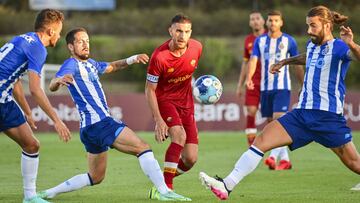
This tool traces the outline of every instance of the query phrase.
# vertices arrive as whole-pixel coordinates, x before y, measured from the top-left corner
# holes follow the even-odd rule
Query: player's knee
[[[186,134],[183,132],[180,132],[176,133],[174,136],[173,134],[172,141],[173,142],[174,142],[182,146],[184,146],[186,141]]]
[[[137,143],[134,153],[134,155],[135,155],[139,154],[147,150],[151,149],[150,145],[144,141],[141,140],[139,143]]]
[[[24,144],[26,145],[23,146],[23,150],[27,153],[30,153],[31,154],[39,152],[40,146],[40,142],[36,139],[32,139],[32,140]]]

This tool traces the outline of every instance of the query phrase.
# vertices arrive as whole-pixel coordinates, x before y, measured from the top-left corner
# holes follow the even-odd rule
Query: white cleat
[[[221,200],[225,200],[228,199],[229,195],[231,191],[230,191],[226,188],[224,183],[222,179],[218,177],[214,178],[209,176],[205,173],[204,172],[200,172],[199,174],[199,178],[204,186],[212,191],[215,196]]]
[[[356,185],[349,190],[356,191],[360,191],[360,183]]]

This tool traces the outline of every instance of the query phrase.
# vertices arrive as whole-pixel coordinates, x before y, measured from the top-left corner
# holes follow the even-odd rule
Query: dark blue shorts
[[[21,125],[26,122],[26,120],[21,110],[14,100],[6,103],[0,103],[0,132],[12,128],[17,127]]]
[[[345,118],[341,114],[337,114],[330,112],[319,110],[298,109],[294,109],[281,117],[278,120],[288,133],[292,139],[293,143],[288,147],[292,150],[302,147],[314,141],[328,148],[335,148],[344,145],[352,140],[351,129],[347,127]]]
[[[273,90],[269,91],[262,91],[261,94],[261,102],[260,100],[261,106],[261,111],[262,117],[271,118],[273,117],[273,113],[276,112],[287,112],[289,108],[290,102],[290,94],[291,94],[289,90]]]
[[[112,118],[111,117],[107,117],[102,120],[98,122],[80,129],[80,138],[85,147],[86,151],[93,154],[98,154],[108,150],[109,147],[113,144],[115,140],[122,131],[126,126],[124,123],[116,121]]]

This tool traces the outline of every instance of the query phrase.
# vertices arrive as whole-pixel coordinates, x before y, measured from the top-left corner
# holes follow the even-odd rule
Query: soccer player
[[[36,182],[39,160],[39,151],[40,143],[34,135],[31,128],[37,129],[31,115],[31,110],[25,98],[22,87],[21,80],[21,76],[28,70],[29,84],[29,88],[32,96],[38,104],[54,123],[55,129],[62,140],[68,141],[71,135],[68,129],[57,115],[40,85],[40,77],[41,71],[46,59],[47,54],[46,47],[54,47],[60,37],[60,33],[62,29],[62,24],[64,17],[62,13],[56,10],[47,9],[39,12],[35,21],[35,32],[29,32],[15,37],[9,42],[0,48],[0,90],[1,94],[0,99],[0,130],[17,143],[22,148],[21,163],[21,170],[23,178],[24,196],[23,203],[35,203],[48,202],[36,196]],[[25,114],[25,118],[17,103],[14,100],[14,97]]]
[[[62,65],[57,73],[55,78],[50,82],[50,91],[56,91],[62,86],[67,86],[80,115],[80,137],[88,154],[88,161],[89,169],[88,173],[79,174],[62,183],[57,186],[41,192],[38,194],[40,197],[50,199],[61,193],[77,190],[86,186],[95,185],[101,183],[105,176],[107,160],[107,151],[109,147],[114,148],[119,151],[136,156],[144,173],[149,177],[157,189],[157,192],[151,194],[151,198],[166,201],[174,201],[178,200],[189,201],[191,200],[175,193],[166,187],[160,167],[151,150],[149,145],[141,139],[129,128],[124,123],[116,121],[110,116],[108,107],[103,89],[99,80],[99,76],[106,73],[111,73],[125,68],[129,65],[136,63],[141,63],[145,64],[150,58],[145,54],[135,55],[125,59],[114,61],[110,63],[100,62],[90,58],[89,36],[84,28],[78,28],[70,31],[66,36],[67,47],[70,52],[72,57],[66,60]]]
[[[169,135],[171,142],[165,154],[164,172],[165,182],[169,188],[173,188],[173,178],[191,169],[197,160],[198,150],[198,132],[194,117],[194,103],[191,82],[193,73],[197,67],[200,56],[202,52],[202,44],[194,39],[190,39],[192,30],[192,24],[190,18],[182,14],[178,14],[172,18],[171,24],[168,30],[171,38],[161,45],[153,52],[148,68],[146,86],[145,90],[147,99],[155,121],[155,138],[157,142],[163,142]]]
[[[260,100],[260,90],[261,70],[260,61],[259,59],[256,65],[256,69],[253,77],[254,89],[250,90],[251,89],[246,88],[245,95],[245,103],[247,115],[246,116],[246,127],[245,132],[247,136],[247,142],[250,147],[256,137],[257,131],[255,121],[256,115],[258,108]],[[266,32],[265,31],[264,24],[265,22],[260,12],[256,11],[250,13],[249,20],[249,25],[252,29],[252,33],[246,36],[244,43],[244,49],[243,60],[237,88],[236,93],[239,98],[243,95],[243,87],[244,85],[248,67],[248,62],[252,53],[253,44],[256,38]]]
[[[344,79],[351,60],[352,59],[360,60],[360,46],[353,41],[353,33],[349,27],[340,27],[340,39],[334,38],[332,32],[334,24],[340,24],[346,21],[347,17],[330,10],[326,7],[322,6],[317,6],[310,9],[307,15],[306,20],[308,27],[307,31],[311,39],[307,44],[306,53],[290,58],[282,60],[272,66],[271,73],[279,72],[281,67],[290,64],[306,65],[305,79],[297,108],[286,114],[277,120],[273,121],[266,126],[261,134],[255,139],[254,143],[240,158],[237,162],[233,171],[225,179],[215,179],[201,172],[200,177],[203,182],[219,199],[227,199],[231,191],[244,177],[252,172],[260,162],[265,152],[271,149],[282,146],[289,146],[291,151],[304,146],[314,141],[330,149],[339,157],[343,164],[355,173],[360,174],[360,157],[352,141],[351,129],[346,126],[346,121],[343,115],[345,88]]]
[[[269,69],[271,65],[290,56],[298,55],[296,42],[294,38],[287,34],[282,32],[283,21],[281,12],[277,11],[272,11],[268,13],[267,23],[268,33],[259,36],[255,41],[252,55],[248,63],[249,67],[249,71],[247,77],[247,86],[250,90],[255,88],[253,76],[256,70],[256,65],[258,61],[261,61],[261,83],[260,87],[261,91],[261,113],[263,117],[267,118],[268,122],[278,118],[288,111],[290,103],[290,94],[291,84],[288,66],[285,67],[284,70],[277,74],[269,74]],[[276,169],[281,170],[291,169],[292,166],[288,154],[287,147],[280,147],[272,150],[268,159],[265,160],[265,164],[272,170]],[[303,81],[303,70],[301,66],[296,69],[297,70],[299,81]],[[277,167],[276,164],[278,157],[280,158],[279,164]]]

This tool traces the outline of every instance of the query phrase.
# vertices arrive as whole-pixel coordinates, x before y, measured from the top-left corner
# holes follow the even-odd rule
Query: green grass
[[[243,180],[232,193],[228,202],[274,203],[285,202],[324,202],[328,203],[337,202],[360,202],[360,192],[355,192],[348,190],[360,181],[360,177],[345,168],[335,155],[329,150],[317,144],[311,144],[306,147],[293,152],[290,154],[293,164],[293,170],[287,171],[270,171],[261,163],[256,171]],[[195,167],[187,174],[175,179],[175,187],[177,192],[190,197],[197,203],[219,202],[212,194],[201,185],[198,179],[198,172],[204,171],[211,175],[226,176],[232,169],[234,164],[242,152],[247,149],[244,135],[236,132],[201,132],[200,139],[199,160]],[[110,150],[109,157],[107,175],[102,184],[92,187],[88,187],[78,191],[57,196],[52,202],[102,202],[106,203],[115,202],[154,202],[147,199],[147,193],[151,184],[143,174],[135,157]],[[60,142],[55,134],[40,134],[41,147],[40,164],[37,185],[39,191],[53,186],[77,174],[87,172],[86,154],[80,141],[77,133],[73,133],[73,139],[67,144]],[[20,148],[12,141],[1,133],[0,136],[0,202],[22,202],[22,181],[20,169]],[[164,152],[168,143],[160,144],[155,143],[152,133],[139,133],[139,135],[151,144],[156,156],[162,165]],[[360,146],[360,133],[354,133],[354,143]]]

